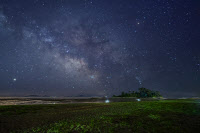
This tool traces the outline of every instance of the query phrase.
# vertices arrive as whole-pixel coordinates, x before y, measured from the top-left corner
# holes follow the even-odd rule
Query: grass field
[[[163,132],[170,133],[177,132],[175,133],[194,132],[200,132],[200,100],[194,99],[187,100],[170,100],[152,101],[130,102],[102,103],[83,103],[77,104],[33,105],[22,105],[0,106],[0,133],[13,132],[47,132],[51,133],[78,132],[117,132],[121,133],[134,132]]]

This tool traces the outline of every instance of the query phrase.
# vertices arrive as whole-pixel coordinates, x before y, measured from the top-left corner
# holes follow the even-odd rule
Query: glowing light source
[[[138,102],[142,100],[140,99],[136,99]]]
[[[16,81],[18,79],[14,78],[13,81]]]
[[[110,102],[107,98],[107,100],[105,100],[105,103],[109,103]]]

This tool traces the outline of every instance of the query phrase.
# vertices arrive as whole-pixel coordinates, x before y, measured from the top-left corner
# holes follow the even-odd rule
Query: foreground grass
[[[200,101],[196,100],[168,100],[166,101],[155,101],[133,102],[112,103],[106,104],[99,103],[99,104],[94,103],[92,104],[77,104],[55,105],[37,105],[15,106],[0,106],[0,117],[1,131],[6,132],[48,132],[50,133],[55,132],[59,133],[68,132],[167,132],[200,132]]]

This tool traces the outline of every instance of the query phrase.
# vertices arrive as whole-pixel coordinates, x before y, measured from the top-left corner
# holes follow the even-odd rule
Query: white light
[[[138,102],[142,100],[140,99],[136,99]]]
[[[16,81],[16,78],[14,78],[13,81]]]
[[[110,102],[107,98],[107,100],[105,100],[105,103],[109,103]]]

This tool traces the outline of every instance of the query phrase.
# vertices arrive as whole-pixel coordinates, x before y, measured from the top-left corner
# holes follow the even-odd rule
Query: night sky
[[[135,91],[140,87],[144,87],[150,89],[160,91],[163,96],[168,97],[200,96],[200,0],[0,0],[0,96],[7,96],[43,95],[54,96],[111,96],[122,92]]]

